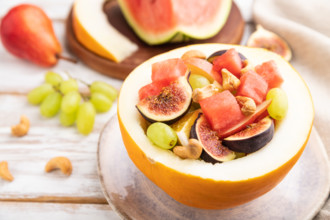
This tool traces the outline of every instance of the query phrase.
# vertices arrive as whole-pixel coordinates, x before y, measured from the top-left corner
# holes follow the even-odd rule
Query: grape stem
[[[91,87],[89,86],[91,85],[86,82],[78,78],[75,78],[70,75],[68,71],[64,71],[67,76],[72,79],[76,79],[74,80],[78,81],[88,87]]]
[[[73,79],[79,82],[85,86],[86,86],[87,90],[85,90],[79,89],[79,92],[82,97],[84,101],[88,101],[90,98],[90,92],[89,87],[90,89],[90,84],[89,84],[86,82],[78,78],[72,77],[71,75],[68,71],[64,71],[65,74],[71,79]]]

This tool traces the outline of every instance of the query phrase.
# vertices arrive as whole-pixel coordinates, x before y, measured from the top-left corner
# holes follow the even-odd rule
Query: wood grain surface
[[[27,103],[26,96],[29,91],[44,82],[44,74],[48,69],[59,73],[63,76],[67,71],[74,77],[89,83],[95,80],[105,81],[120,90],[122,81],[100,73],[90,68],[81,62],[74,64],[61,60],[57,65],[51,68],[43,68],[13,56],[0,44],[0,129],[0,161],[5,160],[9,162],[9,168],[15,179],[11,182],[0,179],[0,219],[10,220],[25,219],[42,220],[75,219],[79,220],[100,219],[119,219],[117,215],[108,205],[100,186],[97,170],[97,146],[100,133],[105,124],[116,112],[116,102],[110,112],[97,115],[94,130],[89,136],[80,135],[74,127],[64,127],[60,125],[58,117],[47,119],[43,118],[40,114],[38,106],[34,106]],[[66,47],[66,18],[70,11],[74,0],[32,0],[31,3],[41,7],[52,20],[55,33],[63,48],[63,55],[74,56]],[[66,156],[72,161],[73,167],[72,176],[66,177],[60,172],[44,173],[44,167],[48,160],[55,156]],[[28,135],[21,138],[13,137],[10,133],[10,127],[18,123],[19,117],[23,114],[30,118],[31,126]],[[0,1],[0,19],[12,7],[26,1],[18,0],[11,1]],[[241,3],[247,0],[240,0]]]
[[[51,203],[27,202],[24,203],[20,202],[1,202],[0,209],[0,220],[20,220],[24,219],[29,220],[43,220],[47,219],[68,220],[120,220],[119,216],[111,210],[110,206],[106,205],[92,204],[77,204],[67,203],[69,204]]]
[[[95,126],[93,132],[87,136],[80,135],[74,127],[64,127],[60,126],[58,118],[46,119],[41,116],[38,107],[29,105],[25,95],[14,96],[10,95],[0,95],[0,113],[0,136],[1,134],[0,144],[1,148],[0,161],[4,160],[8,161],[9,167],[15,179],[13,182],[0,181],[0,201],[22,201],[55,202],[66,202],[102,204],[106,204],[98,179],[96,158],[97,144],[99,134],[103,127],[103,123],[108,120],[109,115],[114,113],[116,107],[115,106],[109,114],[101,114],[97,116]],[[44,168],[49,159],[56,156],[66,156],[71,160],[73,167],[72,175],[68,177],[62,174],[59,170],[49,173],[45,173]],[[25,114],[29,118],[31,126],[28,135],[19,138],[11,135],[10,126],[18,123],[20,115]],[[15,106],[16,111],[7,106]]]
[[[230,14],[226,23],[219,33],[215,36],[206,40],[194,40],[187,43],[182,43],[168,44],[157,46],[151,46],[147,45],[138,38],[127,24],[121,12],[119,7],[115,1],[111,1],[104,6],[104,10],[108,17],[108,19],[112,26],[124,35],[128,37],[131,41],[138,45],[138,50],[120,63],[116,63],[112,61],[97,55],[94,53],[86,49],[83,45],[79,43],[74,34],[72,26],[72,12],[68,17],[66,25],[66,30],[67,44],[70,50],[82,61],[90,67],[103,74],[120,79],[125,79],[128,74],[138,65],[149,58],[158,54],[168,51],[172,49],[190,44],[203,43],[218,43],[239,44],[243,35],[244,27],[244,21],[240,12],[240,11],[234,2]]]

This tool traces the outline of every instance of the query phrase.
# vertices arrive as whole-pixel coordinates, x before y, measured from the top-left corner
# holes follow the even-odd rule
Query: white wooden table
[[[49,69],[42,68],[12,56],[0,45],[0,161],[4,160],[8,161],[10,169],[15,179],[12,183],[0,179],[0,219],[49,219],[75,219],[79,220],[88,219],[118,219],[117,214],[111,209],[103,195],[100,185],[97,172],[97,146],[99,135],[104,125],[116,111],[116,102],[109,113],[97,115],[93,132],[87,136],[80,135],[74,127],[65,128],[60,125],[58,118],[46,119],[41,116],[38,107],[30,105],[27,101],[26,93],[43,82],[44,73]],[[32,0],[28,2],[42,7],[53,21],[56,34],[61,41],[65,55],[70,55],[65,47],[65,20],[72,4],[72,0]],[[55,72],[62,73],[66,70],[73,76],[88,82],[99,80],[105,81],[119,89],[122,81],[107,77],[92,70],[81,63],[74,64],[61,60],[56,67],[52,68]],[[44,167],[48,160],[55,156],[67,156],[73,164],[73,171],[70,177],[65,176],[59,171],[44,173]],[[22,113],[30,119],[31,127],[28,135],[20,138],[11,136],[11,126],[17,124]],[[16,0],[0,1],[0,19],[13,6],[26,1]],[[251,1],[241,0],[237,1],[246,20],[251,20]],[[243,41],[244,42],[253,28],[253,24],[247,24]]]

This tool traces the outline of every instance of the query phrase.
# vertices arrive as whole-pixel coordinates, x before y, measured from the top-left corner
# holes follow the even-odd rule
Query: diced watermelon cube
[[[221,75],[221,71],[224,67],[238,78],[240,78],[240,75],[242,67],[242,61],[240,57],[238,52],[233,48],[230,49],[225,52],[225,53],[220,56],[215,58],[213,61],[213,68],[217,73]]]
[[[216,80],[221,86],[222,84],[222,74],[221,74],[217,72],[216,72],[213,68],[211,72],[213,79],[214,77],[215,82]]]
[[[255,69],[258,74],[264,78],[264,79],[268,84],[268,89],[274,88],[276,87],[280,87],[284,80],[283,79],[281,76],[277,66],[274,60],[270,60],[270,61],[262,63],[262,64],[256,66]]]
[[[219,133],[223,133],[221,132],[227,130],[236,125],[239,121],[243,119],[244,117],[237,102],[235,97],[227,90],[213,95],[200,101],[199,103],[201,107],[202,111],[210,124],[213,130],[217,131]]]
[[[145,98],[149,96],[154,96],[160,94],[160,93],[162,90],[162,88],[168,85],[167,82],[163,82],[162,81],[158,82],[153,82],[142,87],[140,89],[138,93],[139,93],[139,100],[143,100]]]
[[[163,82],[167,82],[167,85],[176,80],[180,77],[185,75],[188,69],[182,59],[176,58],[172,58],[174,59],[170,59],[158,62],[152,64],[152,74],[151,79],[152,77],[152,82],[157,82],[161,81]]]
[[[263,100],[265,100],[268,89],[268,85],[264,78],[259,75],[252,70],[250,70],[244,74],[240,79],[240,85],[237,91],[237,95],[240,96],[244,96],[252,98],[255,102],[256,104],[260,104]]]

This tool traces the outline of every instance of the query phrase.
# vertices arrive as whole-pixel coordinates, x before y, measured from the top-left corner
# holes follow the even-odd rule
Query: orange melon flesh
[[[88,0],[75,0],[72,13],[73,13],[72,20],[73,29],[75,36],[80,43],[89,50],[98,55],[105,58],[112,60],[116,62],[120,62],[135,52],[138,48],[136,44],[131,41],[125,36],[122,34],[109,23],[106,15],[103,11],[104,0],[96,0],[92,1]]]
[[[283,58],[266,50],[233,45],[210,44],[196,45],[180,48],[154,57],[137,67],[125,80],[121,89],[118,101],[118,115],[120,127],[124,143],[129,156],[138,168],[152,181],[177,201],[193,207],[209,209],[222,209],[236,206],[252,200],[266,193],[278,184],[290,170],[299,158],[303,151],[310,135],[314,117],[314,109],[310,93],[305,83],[298,73]],[[171,151],[159,149],[149,141],[145,134],[146,124],[134,107],[138,100],[138,92],[139,88],[151,82],[151,67],[152,63],[171,58],[179,57],[188,50],[197,49],[209,55],[218,50],[229,49],[233,47],[244,55],[254,65],[273,59],[278,66],[284,80],[282,88],[287,94],[289,102],[289,107],[287,115],[282,121],[278,123],[273,140],[263,148],[242,158],[214,165],[200,160],[182,160]]]

